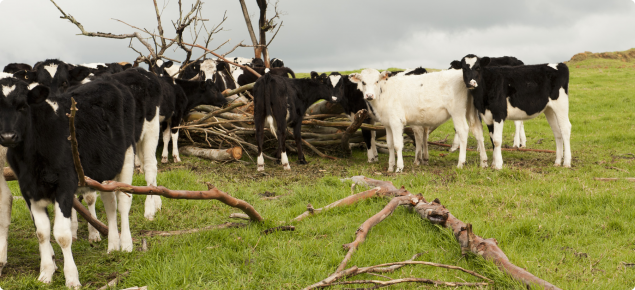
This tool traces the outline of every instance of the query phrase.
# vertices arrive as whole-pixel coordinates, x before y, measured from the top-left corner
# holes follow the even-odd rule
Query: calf
[[[270,60],[270,67],[273,68],[284,67],[284,63],[283,60],[276,58],[274,58]]]
[[[294,128],[293,134],[295,138],[298,155],[298,163],[307,164],[302,150],[301,131],[302,120],[307,108],[312,104],[321,99],[330,100],[341,96],[341,90],[334,90],[334,86],[329,78],[323,77],[319,80],[307,79],[291,79],[268,73],[256,81],[254,88],[254,118],[258,148],[257,171],[264,171],[263,147],[265,123],[268,123],[271,131],[278,140],[278,149],[275,157],[280,159],[285,170],[291,170],[285,148],[286,132],[288,125]]]
[[[521,148],[526,146],[526,138],[523,121],[517,120],[514,121],[515,129],[513,147]],[[489,66],[520,66],[525,64],[520,60],[515,57],[507,56],[502,57],[491,57]],[[453,69],[460,70],[462,69],[460,61],[455,60],[451,62],[451,65],[449,69]],[[455,133],[455,138],[450,152],[454,151],[459,147],[458,138]],[[494,145],[492,135],[493,132],[490,131],[490,140],[493,147]]]
[[[368,111],[368,117],[363,123],[373,124],[378,121],[373,108],[364,98],[362,91],[358,88],[358,84],[349,80],[348,75],[343,75],[341,86],[343,90],[342,97],[334,101],[340,103],[346,113],[353,122],[354,118],[354,114],[360,110],[365,109]],[[362,133],[367,150],[368,162],[371,163],[379,160],[375,142],[376,132],[370,130],[362,129]],[[399,76],[421,75],[428,72],[424,68],[420,67],[415,69],[409,69],[404,71],[390,73]],[[336,71],[330,74],[331,83],[335,85],[340,84],[338,81],[342,75]]]
[[[161,130],[163,133],[163,140],[164,144],[161,163],[168,163],[168,146],[171,136],[173,144],[173,151],[172,155],[175,162],[180,162],[178,147],[178,136],[179,130],[174,128],[178,126],[185,115],[196,106],[204,104],[218,106],[226,105],[227,101],[216,87],[211,80],[201,81],[191,81],[161,77],[162,99],[160,110],[161,122]]]
[[[262,67],[254,67],[252,69],[262,76],[267,73],[288,78],[289,73],[295,80],[295,74],[290,68],[284,67],[269,69]],[[248,70],[243,69],[243,72],[236,80],[239,86],[242,86],[254,82],[259,78]]]
[[[26,83],[13,78],[0,79],[1,94],[0,103],[0,145],[8,147],[7,160],[17,176],[21,191],[30,210],[36,229],[41,257],[39,281],[50,283],[56,268],[50,243],[50,222],[46,208],[49,204],[54,203],[55,218],[53,233],[57,242],[61,246],[64,259],[64,273],[67,287],[77,288],[81,286],[72,254],[71,214],[74,195],[88,190],[79,187],[70,146],[67,113],[70,107],[70,97],[77,99],[78,112],[75,123],[82,165],[87,176],[99,181],[114,179],[127,183],[132,181],[134,149],[134,127],[126,125],[132,122],[135,103],[128,89],[116,82],[100,80],[78,88],[72,92],[56,95],[49,94],[48,87],[38,85],[29,90]],[[108,217],[109,233],[109,249],[119,249],[120,238],[117,229],[115,193],[102,192],[102,197]],[[127,224],[127,214],[119,210],[122,215],[122,229],[121,242],[128,241],[132,247],[132,241]],[[120,205],[125,194],[119,194],[118,198]],[[11,214],[3,211],[3,218]]]
[[[564,63],[520,66],[514,67],[506,66],[490,67],[490,58],[486,57],[480,58],[470,53],[461,60],[461,64],[464,83],[473,96],[475,107],[490,130],[494,144],[492,168],[501,169],[503,164],[501,149],[503,124],[506,119],[517,120],[528,120],[534,118],[544,112],[551,127],[556,140],[556,155],[555,166],[571,167],[570,135],[571,131],[571,124],[568,117],[569,105],[568,87],[569,79],[569,69]]]
[[[451,118],[461,141],[458,167],[461,168],[465,162],[468,128],[475,135],[481,154],[481,165],[485,167],[487,160],[483,143],[482,128],[479,123],[473,104],[462,81],[462,74],[458,71],[445,71],[414,76],[404,76],[390,77],[390,72],[386,71],[381,73],[373,69],[366,69],[361,72],[349,75],[349,80],[358,85],[358,89],[363,92],[365,98],[373,108],[376,116],[386,128],[387,140],[390,153],[388,171],[392,172],[395,165],[395,149],[397,153],[397,167],[396,172],[401,172],[404,166],[402,157],[403,141],[403,127],[409,125],[413,127],[416,143],[415,165],[428,162],[427,137],[430,132]]]

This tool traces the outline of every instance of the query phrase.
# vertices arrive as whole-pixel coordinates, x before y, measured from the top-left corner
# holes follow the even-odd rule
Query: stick
[[[256,210],[249,204],[243,200],[237,199],[222,191],[207,182],[208,190],[206,191],[195,191],[171,190],[162,186],[135,186],[115,181],[105,181],[101,183],[86,176],[86,182],[89,187],[102,192],[108,192],[119,191],[133,194],[148,195],[159,195],[173,199],[216,199],[227,205],[241,209],[244,212],[250,217],[252,221],[262,221],[264,220]]]
[[[211,160],[218,161],[229,161],[240,160],[242,157],[242,149],[239,147],[235,147],[227,149],[208,149],[200,148],[192,146],[185,146],[180,148],[179,147],[179,152],[187,156],[194,156]]]
[[[66,114],[69,119],[70,138],[72,153],[74,164],[78,179],[78,186],[86,186],[84,172],[81,163],[78,150],[78,144],[76,136],[75,123],[74,124],[75,117],[77,110],[75,98],[71,98],[71,103],[70,114]]]
[[[374,289],[391,286],[392,285],[402,283],[416,283],[431,284],[437,286],[442,286],[455,287],[460,286],[473,287],[486,286],[490,284],[483,282],[470,283],[464,282],[448,282],[428,279],[420,278],[403,278],[401,279],[396,279],[387,281],[377,280],[365,280],[351,281],[335,282],[327,285],[319,286],[319,288],[328,287],[335,285],[365,284],[375,284],[375,286],[371,288],[357,288],[360,289]]]
[[[595,177],[594,180],[601,181],[616,181],[623,180],[628,181],[635,182],[635,178],[601,178]],[[7,178],[6,174],[5,173],[5,178]],[[6,168],[5,169],[6,171]]]
[[[318,150],[318,149],[304,139],[301,139],[303,144],[306,146],[319,156],[323,158],[334,160],[337,160],[338,158],[330,156],[327,155]]]
[[[350,148],[349,140],[352,135],[357,131],[367,117],[367,110],[363,109],[355,114],[354,120],[351,125],[347,128],[342,137],[341,142],[341,146],[343,151],[346,156],[351,156],[352,152]]]
[[[280,227],[271,228],[264,231],[262,233],[266,235],[277,231],[295,231],[295,227],[293,226],[278,226]]]
[[[210,118],[214,116],[219,115],[222,113],[230,111],[235,108],[237,107],[244,106],[245,104],[241,102],[240,103],[236,103],[229,106],[223,109],[212,112],[208,114],[202,118],[192,123],[192,125],[200,124],[201,123]]]
[[[130,273],[127,271],[121,274],[121,275],[110,281],[104,286],[98,289],[99,290],[105,290],[113,287],[116,286],[121,279],[121,278],[126,276]]]
[[[255,84],[256,83],[251,83],[240,87],[233,90],[227,91],[223,93],[222,93],[224,97],[228,97],[239,93],[253,89],[253,87]]]
[[[209,230],[223,229],[228,228],[234,228],[243,227],[247,225],[243,223],[234,223],[229,222],[219,225],[214,225],[201,228],[185,230],[167,231],[145,231],[142,236],[169,236],[186,234]]]

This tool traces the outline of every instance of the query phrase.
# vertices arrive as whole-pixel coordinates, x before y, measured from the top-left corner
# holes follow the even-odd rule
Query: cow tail
[[[273,81],[270,74],[266,73],[263,77],[262,75],[263,81],[264,93],[265,109],[266,114],[265,123],[269,125],[269,129],[276,139],[277,139],[275,119],[273,118],[273,114],[271,104],[271,96],[275,87],[271,85]]]
[[[475,136],[483,134],[482,129],[482,122],[479,115],[478,111],[474,103],[474,98],[471,92],[467,91],[467,98],[466,117],[471,133]]]

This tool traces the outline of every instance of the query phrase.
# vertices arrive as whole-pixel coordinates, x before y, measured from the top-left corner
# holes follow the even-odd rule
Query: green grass
[[[208,231],[178,236],[148,238],[149,251],[140,253],[140,236],[144,230],[174,230],[196,228],[227,222],[229,214],[239,211],[216,201],[163,200],[163,208],[152,223],[143,219],[143,197],[135,196],[131,216],[133,237],[137,239],[134,252],[106,254],[107,240],[91,245],[87,240],[86,222],[80,218],[79,240],[72,245],[82,284],[89,289],[100,288],[118,273],[129,272],[117,288],[147,285],[152,289],[298,289],[322,280],[334,271],[345,255],[342,245],[353,240],[356,229],[368,218],[383,208],[388,200],[374,199],[331,210],[296,223],[289,221],[306,210],[307,202],[319,208],[351,194],[350,182],[341,182],[339,178],[362,175],[391,181],[431,200],[437,198],[459,219],[473,224],[474,232],[485,238],[494,238],[513,263],[564,289],[632,289],[635,285],[635,269],[622,263],[635,263],[635,207],[634,182],[596,182],[593,177],[633,177],[635,166],[632,159],[619,158],[634,152],[635,128],[635,69],[595,58],[571,64],[570,117],[573,127],[572,139],[573,169],[553,167],[554,154],[529,152],[503,152],[504,170],[478,169],[478,154],[469,151],[465,169],[455,169],[458,155],[431,146],[430,166],[413,167],[413,147],[406,147],[404,175],[386,173],[387,155],[380,154],[380,163],[367,164],[365,152],[355,150],[352,158],[329,161],[310,155],[306,166],[292,165],[293,171],[287,172],[267,160],[266,174],[258,174],[254,164],[219,164],[185,157],[183,164],[161,165],[158,183],[171,188],[196,190],[205,189],[204,181],[211,182],[221,189],[252,204],[267,221],[245,227]],[[456,265],[482,273],[496,281],[489,289],[523,289],[493,265],[474,255],[463,257],[450,231],[432,225],[404,208],[399,208],[389,217],[373,229],[348,265],[366,266],[409,259],[416,253],[424,253],[418,260]],[[38,283],[39,255],[33,226],[23,200],[15,200],[13,210],[7,265],[0,278],[2,289],[64,289],[62,252],[54,245],[58,267],[52,286]],[[391,277],[417,277],[451,281],[477,281],[473,277],[457,272],[423,266],[408,266],[387,275]],[[543,115],[525,124],[529,148],[555,150],[554,138]],[[433,141],[453,136],[452,123],[448,122],[430,135]],[[262,235],[262,230],[281,225],[295,225],[296,231]],[[513,122],[506,122],[503,145],[512,146]],[[258,193],[271,191],[284,196],[276,200],[262,200]],[[400,284],[392,289],[433,288],[428,286]],[[103,206],[98,202],[98,217],[105,222]],[[16,182],[9,182],[14,195],[20,195]],[[144,184],[143,176],[135,176],[134,184]],[[359,279],[383,279],[363,274]],[[475,146],[475,140],[470,136],[469,146]]]

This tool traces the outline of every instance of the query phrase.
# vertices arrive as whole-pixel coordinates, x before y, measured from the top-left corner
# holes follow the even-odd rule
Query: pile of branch
[[[437,281],[418,278],[393,279],[389,281],[369,280],[336,282],[341,279],[363,273],[370,273],[370,270],[388,266],[415,264],[422,264],[460,270],[491,283],[492,281],[486,277],[455,266],[440,266],[434,263],[413,261],[416,257],[409,261],[396,263],[385,264],[364,268],[352,267],[347,269],[346,267],[352,256],[357,250],[360,244],[364,242],[372,228],[391,215],[394,210],[400,205],[412,207],[423,219],[451,230],[461,249],[463,256],[469,252],[492,261],[503,271],[512,277],[528,286],[539,286],[544,289],[561,289],[554,285],[533,275],[524,269],[513,264],[499,247],[495,238],[485,239],[475,234],[471,224],[467,224],[453,216],[437,199],[428,203],[423,196],[412,194],[403,187],[397,189],[391,182],[372,179],[361,176],[352,177],[354,184],[363,184],[376,187],[371,189],[348,197],[317,210],[310,206],[306,212],[294,219],[299,221],[309,216],[314,215],[334,207],[349,205],[362,200],[375,197],[392,197],[389,203],[379,212],[364,222],[356,231],[354,241],[343,246],[347,253],[335,272],[325,279],[305,288],[305,290],[347,284],[374,284],[373,289],[401,283],[411,282],[450,286],[476,286],[487,285],[487,283],[461,283]]]

